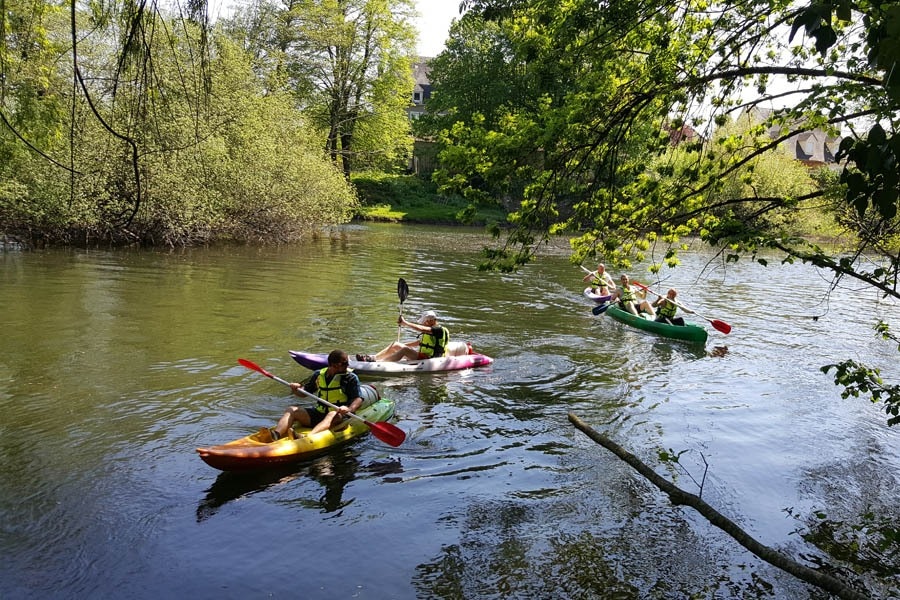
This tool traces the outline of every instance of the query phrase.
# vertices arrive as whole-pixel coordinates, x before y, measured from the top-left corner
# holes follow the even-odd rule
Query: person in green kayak
[[[626,274],[620,275],[620,285],[611,294],[610,302],[618,302],[621,309],[632,313],[632,314],[639,317],[641,313],[646,313],[655,319],[656,315],[653,307],[646,299],[646,291],[642,290],[637,291],[633,290],[630,284],[630,277]],[[640,297],[640,302],[637,301]]]
[[[449,330],[439,324],[435,312],[428,310],[421,316],[418,323],[412,323],[400,316],[397,321],[399,326],[408,328],[419,333],[419,339],[409,342],[393,342],[387,347],[373,356],[360,354],[356,356],[357,360],[370,362],[379,361],[395,362],[403,360],[416,360],[441,357],[446,354],[449,341]]]
[[[684,318],[675,316],[678,307],[675,303],[675,299],[678,293],[673,287],[667,291],[666,297],[660,296],[651,304],[657,311],[656,321],[679,326],[685,326]],[[682,307],[685,312],[691,312],[687,310]]]
[[[360,392],[360,382],[357,375],[348,368],[349,364],[348,354],[342,350],[337,349],[329,353],[326,367],[314,372],[305,383],[290,383],[292,394],[303,396],[298,390],[302,388],[307,392],[338,406],[338,410],[331,409],[320,403],[312,407],[290,406],[283,415],[276,426],[271,431],[273,439],[278,439],[286,435],[293,436],[292,426],[295,422],[304,427],[312,427],[310,433],[316,433],[337,426],[349,417],[344,416],[359,409],[363,402]]]

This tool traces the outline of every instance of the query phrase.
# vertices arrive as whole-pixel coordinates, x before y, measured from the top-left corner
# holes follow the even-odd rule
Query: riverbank
[[[437,185],[413,175],[367,174],[353,177],[353,183],[357,191],[361,205],[356,219],[368,221],[417,223],[448,225],[463,224],[461,214],[468,205],[467,201],[460,197],[447,197],[438,193]],[[480,207],[476,210],[473,221],[464,223],[471,225],[483,225],[496,222],[506,223],[507,212],[499,206]]]

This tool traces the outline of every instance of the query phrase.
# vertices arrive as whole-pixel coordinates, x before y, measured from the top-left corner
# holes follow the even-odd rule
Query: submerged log
[[[641,460],[601,433],[591,428],[572,412],[567,415],[570,422],[591,439],[611,452],[635,469],[639,473],[668,496],[673,504],[688,506],[696,510],[711,523],[725,532],[757,557],[805,582],[824,590],[840,598],[848,600],[869,600],[869,596],[854,590],[836,578],[803,565],[783,554],[757,541],[732,521],[720,513],[698,496],[685,491],[660,476]]]

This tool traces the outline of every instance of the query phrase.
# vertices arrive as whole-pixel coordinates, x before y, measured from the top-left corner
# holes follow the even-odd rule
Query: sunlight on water
[[[477,230],[354,224],[297,247],[202,249],[180,252],[6,252],[2,256],[0,388],[4,567],[0,567],[0,597],[238,597],[298,593],[292,574],[303,564],[303,598],[452,598],[565,597],[643,598],[664,587],[680,597],[717,590],[724,597],[807,597],[798,582],[753,557],[690,510],[675,507],[630,468],[569,426],[571,411],[692,493],[703,483],[703,498],[766,544],[796,552],[813,553],[794,532],[801,518],[823,508],[846,515],[895,500],[900,433],[886,427],[881,407],[862,399],[845,399],[819,367],[851,357],[880,368],[886,380],[900,380],[896,348],[879,340],[871,328],[876,318],[900,318],[897,308],[839,287],[824,304],[830,283],[803,265],[716,264],[705,254],[686,255],[683,266],[656,282],[635,268],[631,273],[659,291],[673,286],[711,336],[705,347],[668,341],[591,313],[578,267],[567,263],[565,244],[556,245],[515,275],[479,273],[474,266],[488,237]],[[370,437],[294,466],[246,475],[217,472],[199,460],[194,448],[224,442],[273,424],[292,399],[279,384],[236,364],[245,357],[295,382],[310,374],[291,359],[287,350],[374,352],[396,338],[399,311],[410,317],[434,309],[453,337],[496,359],[493,366],[467,371],[372,380],[396,405],[396,423],[409,437],[398,449]],[[338,579],[323,568],[353,547],[371,556]],[[660,450],[682,453],[678,466],[659,464]],[[396,293],[397,278],[406,278],[411,292],[402,306]],[[720,319],[734,327],[728,336],[714,330],[707,319]]]

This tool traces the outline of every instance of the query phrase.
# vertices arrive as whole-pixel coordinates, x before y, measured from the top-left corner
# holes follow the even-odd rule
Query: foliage
[[[421,122],[427,132],[449,127],[458,122],[468,122],[479,114],[490,127],[494,126],[506,107],[515,105],[526,98],[523,94],[525,82],[518,72],[522,65],[512,59],[512,42],[505,28],[505,24],[486,20],[476,13],[468,13],[452,23],[445,50],[430,61],[430,81],[436,93],[426,106],[427,112]]]
[[[323,146],[348,180],[354,168],[390,168],[411,154],[410,126],[404,110],[408,106],[412,88],[411,59],[415,35],[410,23],[412,4],[410,0],[300,0],[283,4],[267,0],[257,0],[237,15],[227,28],[255,58],[257,71],[273,89],[293,93],[298,108],[321,135]]]
[[[38,2],[31,13],[28,5],[12,4],[12,32],[1,49],[5,65],[21,60],[1,81],[0,111],[6,127],[0,127],[0,230],[34,242],[91,244],[100,242],[187,245],[219,239],[285,241],[298,238],[312,227],[349,220],[357,201],[351,187],[323,154],[321,145],[295,108],[289,95],[268,90],[255,75],[248,55],[222,34],[186,18],[163,16],[155,5],[89,5],[90,12],[76,12],[76,29],[71,31],[67,13]]]
[[[468,205],[462,198],[442,195],[434,184],[412,175],[401,175],[367,172],[354,177],[353,182],[362,204],[359,210],[360,218],[370,220],[455,224],[481,224],[503,222],[507,213],[496,208],[483,207],[470,214],[468,210]]]
[[[870,395],[872,402],[885,401],[885,411],[889,416],[888,425],[895,425],[900,423],[900,405],[891,398],[900,397],[900,385],[886,385],[880,376],[879,370],[869,368],[864,365],[853,360],[847,360],[840,363],[828,365],[821,367],[822,372],[827,374],[833,369],[835,373],[834,377],[835,383],[844,386],[842,398],[858,397],[862,394]]]
[[[896,285],[900,262],[897,213],[900,152],[897,115],[900,80],[892,75],[900,52],[900,7],[894,2],[812,1],[804,6],[783,0],[740,2],[617,2],[601,7],[587,0],[559,4],[538,0],[470,0],[463,6],[482,19],[499,23],[493,30],[506,32],[510,45],[507,60],[524,85],[542,80],[536,74],[558,74],[563,93],[530,89],[547,103],[538,111],[521,102],[503,118],[528,125],[529,132],[517,138],[523,151],[543,150],[543,168],[527,175],[521,209],[510,217],[517,227],[489,255],[484,267],[507,270],[529,261],[548,237],[557,233],[573,234],[573,262],[599,256],[612,265],[646,260],[650,251],[664,259],[649,266],[652,271],[676,264],[683,237],[694,236],[725,251],[728,261],[772,249],[783,252],[785,261],[801,260],[832,272],[836,281],[849,277],[878,289],[884,296],[900,299]],[[460,160],[452,179],[477,192],[485,192],[482,179],[495,155],[507,159],[508,133],[499,123],[473,135],[448,138]],[[833,158],[843,162],[839,177],[815,173],[811,182],[774,153],[796,135],[813,131],[843,138]],[[880,383],[876,372],[851,361],[830,366],[849,395],[865,393],[884,403],[890,416],[900,409],[900,389]],[[828,232],[841,234],[845,253],[840,255],[798,235],[798,219],[805,213],[815,214]],[[759,117],[729,131],[742,114]]]
[[[720,250],[728,262],[748,256],[764,265],[763,251],[780,250],[785,262],[804,261],[829,272],[835,281],[850,277],[897,301],[900,268],[898,202],[900,195],[899,79],[894,72],[900,53],[900,5],[894,2],[752,0],[748,2],[615,2],[523,0],[465,0],[472,21],[497,22],[482,31],[508,43],[506,61],[526,101],[502,104],[497,117],[443,125],[444,156],[453,158],[445,178],[460,194],[493,195],[510,177],[493,164],[540,151],[543,159],[530,171],[515,171],[524,182],[521,206],[510,218],[515,227],[487,252],[483,268],[510,270],[530,261],[552,235],[571,236],[574,264],[589,258],[623,266],[651,258],[650,271],[676,266],[686,238],[700,239]],[[879,371],[851,359],[822,367],[844,391],[844,397],[867,396],[883,405],[890,425],[900,424],[900,387],[883,381]],[[834,152],[838,172],[804,170],[784,160],[779,149],[808,131],[843,138]],[[876,542],[883,531],[885,545],[868,544],[868,565],[895,552],[895,526],[862,531],[867,542]],[[840,247],[798,236],[806,214],[814,214],[827,233],[840,237]],[[680,455],[668,450],[659,458],[677,464]],[[876,326],[880,334],[890,333],[885,325]],[[553,80],[559,90],[540,85]]]

